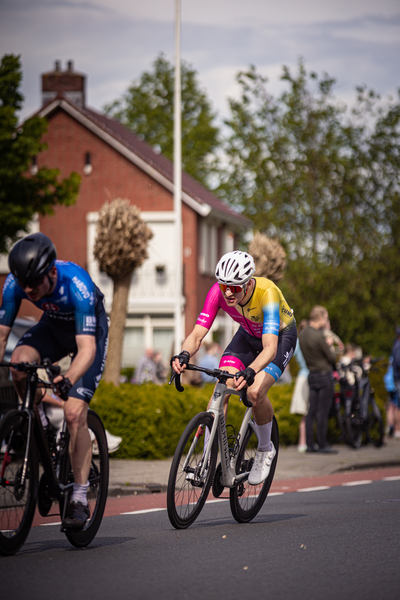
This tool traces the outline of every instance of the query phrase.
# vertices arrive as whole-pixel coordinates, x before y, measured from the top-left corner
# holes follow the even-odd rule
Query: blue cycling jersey
[[[103,295],[94,283],[87,272],[75,263],[56,260],[55,264],[57,268],[57,281],[55,289],[51,294],[38,301],[31,301],[21,288],[12,274],[8,274],[3,289],[3,300],[0,309],[0,324],[11,328],[17,315],[22,299],[27,299],[44,312],[51,324],[65,331],[73,332],[77,335],[95,335],[97,328],[97,316],[103,309]]]

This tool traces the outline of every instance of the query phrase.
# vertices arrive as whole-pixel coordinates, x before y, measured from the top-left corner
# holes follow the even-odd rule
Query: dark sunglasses
[[[245,284],[241,285],[227,285],[219,283],[219,287],[222,292],[226,292],[229,289],[231,293],[236,294],[242,292]]]
[[[43,276],[35,278],[31,280],[21,281],[22,280],[17,280],[19,285],[22,289],[24,289],[28,287],[33,289],[38,287],[43,283],[45,276],[44,274]]]

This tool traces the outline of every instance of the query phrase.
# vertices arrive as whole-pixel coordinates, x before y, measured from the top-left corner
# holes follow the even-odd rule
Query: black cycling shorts
[[[43,315],[38,324],[34,326],[24,334],[18,342],[17,347],[23,345],[35,348],[39,353],[41,361],[47,357],[52,363],[56,362],[65,357],[72,354],[72,361],[76,355],[77,351],[75,336],[73,332],[65,331],[54,326],[46,315]],[[108,336],[108,321],[105,311],[101,311],[97,318],[96,345],[96,353],[95,358],[91,366],[88,370],[71,388],[69,395],[89,403],[100,381],[104,369],[107,350]]]
[[[229,366],[237,368],[239,371],[250,365],[263,349],[262,340],[247,333],[241,325],[221,357],[219,368],[223,369]],[[264,368],[265,372],[270,374],[277,382],[294,353],[297,341],[297,326],[294,324],[280,331],[278,338],[278,344],[276,357],[268,366]]]

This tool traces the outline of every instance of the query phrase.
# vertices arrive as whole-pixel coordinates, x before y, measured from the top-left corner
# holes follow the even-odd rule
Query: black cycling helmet
[[[29,235],[16,243],[9,254],[8,260],[9,268],[11,272],[17,280],[19,285],[24,289],[29,284],[34,283],[38,284],[48,272],[53,265],[56,258],[57,258],[55,246],[47,236],[40,232]]]

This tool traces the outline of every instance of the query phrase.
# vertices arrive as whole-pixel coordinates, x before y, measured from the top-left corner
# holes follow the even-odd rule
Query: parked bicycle
[[[276,451],[267,480],[256,486],[251,486],[248,482],[248,477],[253,464],[258,444],[252,415],[251,404],[244,390],[240,392],[227,386],[227,380],[234,378],[234,375],[219,369],[207,369],[189,363],[186,369],[203,372],[218,379],[208,410],[200,413],[193,418],[184,430],[177,447],[170,470],[167,493],[167,506],[170,522],[177,530],[189,527],[199,515],[208,497],[211,486],[214,497],[220,497],[225,488],[229,488],[230,507],[233,517],[240,523],[249,522],[256,516],[262,507],[270,489],[276,468],[279,448],[279,434],[277,422],[274,416],[271,437]],[[228,432],[223,410],[224,397],[231,394],[239,396],[246,409],[238,434]],[[178,391],[183,391],[179,376],[174,371],[169,383],[175,380],[175,385]],[[219,446],[221,461],[216,467]]]
[[[376,447],[382,446],[384,434],[384,425],[380,410],[376,402],[374,390],[371,386],[368,373],[369,369],[362,360],[353,360],[347,365],[340,364],[340,390],[335,392],[332,410],[331,414],[336,422],[336,441],[345,440],[347,444],[356,449],[360,448],[362,443],[370,443]],[[351,384],[347,378],[348,373],[352,374]]]
[[[19,409],[8,412],[0,422],[0,555],[12,555],[20,549],[26,540],[32,524],[37,503],[39,512],[42,517],[52,516],[59,513],[63,521],[72,494],[73,476],[68,450],[69,444],[69,434],[65,421],[60,434],[50,436],[48,431],[43,429],[41,420],[34,408],[37,387],[52,388],[52,379],[61,372],[59,367],[45,360],[42,365],[27,363],[0,363],[0,367],[10,367],[27,373],[27,381],[25,397]],[[60,528],[72,545],[79,548],[87,546],[94,538],[101,524],[107,497],[109,473],[108,450],[104,428],[99,416],[94,411],[88,410],[88,426],[94,437],[98,450],[98,455],[92,457],[89,478],[88,500],[90,512],[90,517],[82,530],[76,531]],[[38,375],[38,369],[45,369],[50,382],[41,381]],[[54,506],[56,513],[50,513]],[[58,508],[53,502],[58,500]]]

